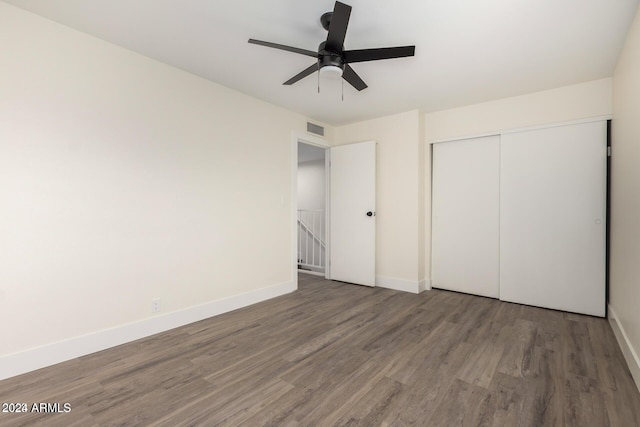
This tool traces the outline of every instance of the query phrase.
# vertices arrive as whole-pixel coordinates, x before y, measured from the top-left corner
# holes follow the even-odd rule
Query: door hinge
[[[607,156],[610,157],[611,157],[612,153],[612,149],[611,146],[607,146]]]

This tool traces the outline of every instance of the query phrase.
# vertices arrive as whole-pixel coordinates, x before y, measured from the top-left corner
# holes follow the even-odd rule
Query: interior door
[[[375,241],[376,223],[375,214],[376,192],[376,143],[371,141],[338,146],[330,148],[330,237],[330,269],[331,279],[346,282],[375,287]]]
[[[432,194],[432,287],[497,298],[499,295],[499,181],[500,136],[491,136],[433,144]]]
[[[500,275],[501,299],[531,305],[600,316],[605,315],[606,155],[606,123],[601,121],[502,135],[501,146]]]

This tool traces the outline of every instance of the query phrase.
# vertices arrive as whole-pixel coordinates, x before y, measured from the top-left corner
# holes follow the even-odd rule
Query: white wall
[[[430,272],[431,210],[431,172],[431,151],[428,143],[440,140],[480,135],[512,129],[596,117],[610,116],[612,112],[612,79],[603,79],[570,86],[458,108],[425,114],[424,118],[425,134],[424,142],[427,146],[425,154],[427,172],[425,178],[427,195],[425,201],[426,228],[425,239],[425,263],[427,271]]]
[[[316,160],[298,163],[298,173],[297,177],[298,193],[298,209],[305,210],[325,210],[325,159]]]
[[[291,283],[291,230],[290,143],[292,130],[305,131],[305,118],[54,23],[0,2],[0,285],[0,355],[6,355],[150,318],[151,299],[161,298],[164,313],[276,285]]]
[[[610,305],[617,321],[617,325],[624,333],[618,335],[637,384],[640,388],[640,302],[640,109],[640,10],[636,15],[615,71],[613,79],[613,90],[614,106],[612,126],[612,181],[610,285]]]
[[[422,161],[420,147],[420,113],[416,110],[344,126],[335,129],[335,145],[371,140],[378,142],[377,149],[376,266],[377,284],[407,289],[413,286],[417,290],[418,283],[425,278],[420,276],[420,264],[424,258],[419,251],[424,248],[420,240],[420,227],[424,225],[424,217],[421,217],[420,196],[422,186],[420,170]]]
[[[322,211],[320,212],[303,212],[299,213],[302,222],[317,236],[325,242],[327,241],[326,235],[325,212],[326,196],[325,177],[325,159],[321,159],[302,162],[298,163],[297,175],[298,197],[298,210],[315,211]],[[317,241],[298,229],[300,235],[298,236],[299,252],[298,257],[302,262],[317,265],[324,265],[324,258],[325,252]]]

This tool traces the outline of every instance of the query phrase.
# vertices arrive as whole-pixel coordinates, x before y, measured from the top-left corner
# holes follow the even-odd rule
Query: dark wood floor
[[[72,409],[68,414],[0,414],[0,425],[93,426],[115,425],[210,426],[216,425],[279,426],[347,425],[382,426],[640,426],[640,397],[607,320],[501,302],[496,300],[437,290],[416,295],[378,288],[369,288],[331,282],[312,276],[300,275],[300,291],[155,336],[0,382],[0,402],[69,402]]]

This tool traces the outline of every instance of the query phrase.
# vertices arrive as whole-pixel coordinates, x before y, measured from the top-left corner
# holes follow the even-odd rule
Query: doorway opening
[[[297,144],[297,200],[296,227],[297,267],[299,272],[325,276],[327,272],[327,190],[327,157],[326,148],[305,143],[299,140]]]
[[[291,142],[291,192],[292,196],[291,211],[291,242],[292,280],[297,288],[299,271],[319,275],[332,280],[375,287],[375,247],[376,145],[375,140],[330,147],[325,140],[293,131]],[[316,161],[319,170],[324,155],[324,179],[316,179],[316,186],[321,191],[305,194],[305,160]],[[319,210],[324,213],[315,223],[304,216],[304,210]],[[304,152],[309,148],[318,150],[314,159],[299,157],[299,151]],[[316,200],[315,205],[306,204],[309,196]],[[324,197],[321,190],[324,185]]]

